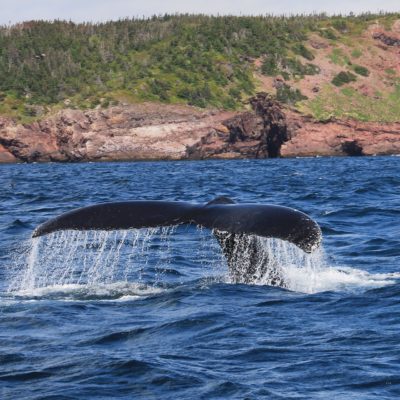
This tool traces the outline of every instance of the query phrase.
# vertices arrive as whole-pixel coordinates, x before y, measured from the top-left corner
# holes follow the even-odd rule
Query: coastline
[[[250,111],[231,111],[205,110],[183,105],[169,105],[150,103],[131,105],[125,104],[105,109],[100,108],[86,111],[65,109],[54,115],[30,124],[19,124],[11,119],[0,117],[0,163],[33,162],[142,161],[208,159],[239,159],[312,157],[321,156],[359,156],[400,154],[400,123],[382,123],[332,119],[328,121],[320,122],[284,106],[265,93],[260,93],[249,100]]]

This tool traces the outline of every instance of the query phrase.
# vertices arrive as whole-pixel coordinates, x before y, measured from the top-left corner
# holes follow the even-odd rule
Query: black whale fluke
[[[37,237],[61,230],[112,230],[168,226],[184,224],[193,224],[220,231],[236,234],[243,234],[282,239],[291,242],[306,252],[311,252],[318,247],[321,241],[321,231],[317,223],[304,213],[287,207],[272,205],[248,204],[236,204],[230,199],[226,197],[220,197],[204,205],[185,202],[155,201],[134,201],[99,204],[73,210],[50,220],[37,227],[32,236]]]

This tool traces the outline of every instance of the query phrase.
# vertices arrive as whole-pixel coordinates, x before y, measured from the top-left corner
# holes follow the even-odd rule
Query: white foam
[[[400,278],[400,274],[372,274],[358,269],[346,267],[330,267],[311,273],[303,269],[291,266],[285,267],[285,273],[289,283],[289,289],[293,291],[305,293],[315,293],[329,291],[356,291],[360,289],[364,290],[394,284],[396,278]]]
[[[310,254],[305,253],[292,244],[278,239],[261,239],[262,246],[261,251],[265,254],[261,257],[262,263],[256,267],[257,269],[253,279],[249,284],[260,285],[271,285],[272,281],[277,277],[281,277],[286,289],[297,292],[309,294],[328,291],[353,291],[362,290],[390,285],[395,283],[396,279],[400,278],[400,273],[388,274],[373,274],[354,268],[333,266],[328,264],[323,248],[317,250]],[[245,260],[247,254],[243,253],[243,268],[244,272],[248,267],[248,263],[252,260]],[[265,273],[265,271],[274,271],[274,273]]]
[[[36,288],[24,289],[13,292],[14,296],[27,300],[37,298],[46,298],[66,300],[81,300],[91,298],[104,300],[125,301],[135,300],[160,293],[167,290],[141,283],[136,283],[116,282],[112,284],[86,285],[75,284],[57,285]]]
[[[287,289],[292,291],[311,294],[320,292],[331,291],[349,291],[362,290],[394,284],[396,279],[400,278],[400,273],[384,274],[372,274],[362,270],[348,267],[338,267],[329,265],[325,254],[323,248],[321,248],[311,254],[307,254],[303,252],[295,246],[287,242],[274,239],[268,239],[263,242],[266,253],[269,255],[269,262],[272,268],[280,269],[286,285]],[[269,284],[268,277],[261,276],[260,278],[256,278],[252,284],[261,285]]]

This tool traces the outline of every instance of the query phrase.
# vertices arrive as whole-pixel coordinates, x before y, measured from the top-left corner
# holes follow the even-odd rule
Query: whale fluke
[[[321,231],[317,223],[304,213],[287,207],[272,205],[248,204],[237,204],[227,197],[219,197],[204,205],[185,202],[161,201],[137,201],[106,203],[76,209],[49,220],[36,228],[32,236],[37,237],[61,230],[112,230],[168,226],[184,224],[193,224],[218,231],[236,234],[255,235],[276,238],[291,242],[306,252],[311,252],[318,247],[321,241]]]

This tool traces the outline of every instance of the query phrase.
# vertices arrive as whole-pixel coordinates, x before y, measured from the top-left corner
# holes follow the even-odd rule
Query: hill
[[[189,15],[168,15],[142,20],[123,20],[99,24],[78,24],[60,21],[49,22],[35,21],[0,28],[0,114],[23,123],[35,121],[64,108],[80,109],[105,108],[123,103],[157,102],[229,110],[243,110],[249,97],[260,91],[268,92],[293,109],[322,121],[334,118],[378,122],[395,122],[400,120],[400,14],[367,15],[329,17],[322,15],[286,17],[248,17]]]

